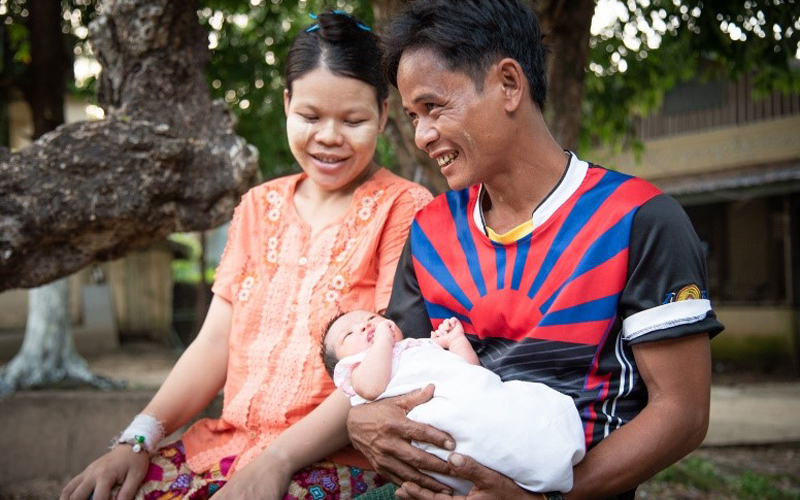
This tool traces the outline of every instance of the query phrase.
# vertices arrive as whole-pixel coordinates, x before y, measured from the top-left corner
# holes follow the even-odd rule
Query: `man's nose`
[[[419,119],[415,131],[415,143],[418,148],[426,152],[430,145],[438,139],[438,132],[429,118],[425,117]]]

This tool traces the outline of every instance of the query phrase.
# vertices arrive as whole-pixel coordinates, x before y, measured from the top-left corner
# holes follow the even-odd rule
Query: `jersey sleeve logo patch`
[[[665,297],[663,304],[665,304],[680,301],[690,300],[707,299],[708,297],[707,291],[701,289],[695,284],[690,284],[682,288],[677,292],[668,293]]]

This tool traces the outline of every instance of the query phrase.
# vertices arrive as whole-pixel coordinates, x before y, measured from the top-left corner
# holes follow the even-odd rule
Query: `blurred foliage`
[[[616,21],[591,38],[591,51],[584,98],[581,149],[602,144],[617,150],[626,147],[641,148],[634,135],[634,118],[659,110],[665,93],[677,84],[695,78],[705,81],[713,79],[735,79],[745,73],[754,72],[756,92],[763,94],[776,90],[787,92],[800,92],[800,72],[795,55],[800,49],[800,8],[795,0],[629,0],[618,2],[600,0],[596,9],[614,9],[619,16]]]
[[[745,72],[757,71],[756,90],[765,93],[775,88],[787,92],[800,90],[800,81],[795,54],[800,47],[800,9],[795,0],[599,0],[597,9],[612,9],[619,18],[591,38],[591,54],[587,74],[581,150],[604,144],[618,150],[624,147],[642,148],[634,136],[636,118],[658,110],[666,91],[689,79],[735,78]],[[368,24],[373,24],[372,2],[361,0],[200,0],[198,15],[202,25],[208,30],[211,61],[207,71],[209,86],[214,97],[225,100],[239,119],[238,132],[259,149],[261,170],[266,179],[297,170],[286,141],[283,108],[283,65],[290,42],[298,31],[313,22],[307,14],[338,8],[354,14]],[[29,34],[26,24],[28,0],[0,0],[0,36],[4,42],[0,54],[0,94],[7,95],[9,87],[26,88],[26,65],[30,60]],[[65,43],[69,43],[76,59],[91,58],[87,26],[94,13],[96,0],[63,0]],[[394,165],[392,147],[382,138],[378,150],[379,161],[388,166]],[[93,76],[71,84],[72,90],[88,97],[93,94]]]
[[[5,94],[10,88],[25,89],[29,83],[28,68],[31,58],[30,35],[28,24],[30,14],[29,3],[35,0],[0,0],[0,37],[2,44],[0,51],[0,88]],[[64,42],[74,58],[92,58],[91,49],[88,42],[88,23],[95,15],[96,0],[62,0]],[[74,91],[82,90],[75,86],[73,80],[72,85]]]

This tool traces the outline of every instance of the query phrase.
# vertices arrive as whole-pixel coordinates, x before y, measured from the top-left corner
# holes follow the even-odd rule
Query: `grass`
[[[694,457],[689,457],[658,474],[639,489],[636,499],[681,500],[697,500],[701,499],[718,500],[800,500],[800,478],[791,476],[759,473],[754,471],[721,466],[709,459]]]

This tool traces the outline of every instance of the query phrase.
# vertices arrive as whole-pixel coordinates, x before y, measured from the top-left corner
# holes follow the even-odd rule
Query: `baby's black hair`
[[[537,17],[528,7],[518,0],[418,0],[413,2],[394,19],[382,35],[384,54],[384,71],[389,82],[396,87],[398,68],[403,53],[407,50],[428,49],[443,59],[451,71],[460,71],[470,76],[478,91],[482,91],[487,70],[500,59],[507,57],[514,59],[520,64],[529,83],[531,97],[543,111],[547,92],[546,62],[548,50],[543,42],[543,34]]]
[[[285,68],[286,87],[291,98],[293,82],[322,65],[326,66],[333,74],[357,79],[368,84],[375,90],[379,109],[388,95],[388,87],[381,69],[382,53],[378,37],[367,27],[353,16],[338,11],[321,13],[317,16],[316,23],[302,30],[293,40],[286,59]]]
[[[325,327],[321,342],[321,349],[320,354],[325,368],[330,377],[333,378],[335,367],[339,360],[332,349],[327,349],[326,342],[329,333],[334,323],[348,312],[340,312],[329,321]]]

